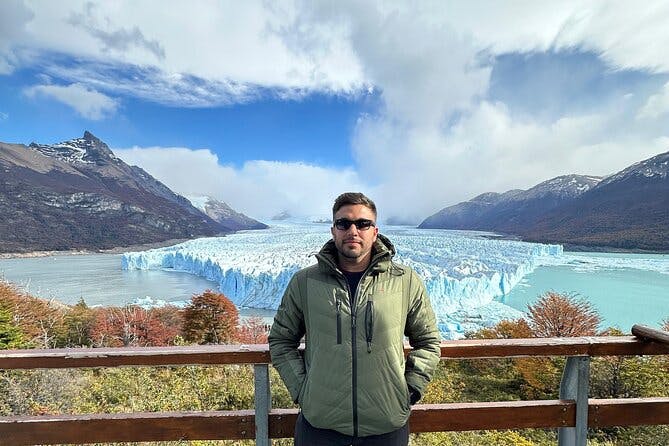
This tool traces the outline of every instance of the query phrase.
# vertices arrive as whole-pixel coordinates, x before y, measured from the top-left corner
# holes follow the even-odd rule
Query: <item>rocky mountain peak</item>
[[[669,175],[669,152],[665,152],[632,165],[621,171],[606,178],[602,181],[601,186],[636,177],[648,179],[666,179]]]
[[[572,174],[567,175],[559,176],[543,182],[527,190],[525,198],[542,196],[550,193],[565,198],[574,198],[589,190],[598,184],[603,177]]]
[[[83,137],[66,141],[52,145],[44,144],[31,143],[29,147],[47,156],[54,157],[69,163],[104,164],[117,160],[116,156],[112,152],[107,145],[88,131],[85,131]]]

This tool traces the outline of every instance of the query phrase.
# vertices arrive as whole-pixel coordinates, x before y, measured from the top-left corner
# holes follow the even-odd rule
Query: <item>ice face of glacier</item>
[[[485,234],[465,231],[429,230],[392,226],[381,229],[391,240],[397,249],[396,261],[412,267],[423,278],[438,320],[440,330],[445,338],[459,338],[465,332],[503,319],[520,317],[521,313],[509,307],[494,301],[495,297],[508,293],[522,278],[536,267],[564,254],[561,246],[485,238]],[[287,222],[276,223],[268,230],[243,232],[223,237],[197,239],[169,247],[124,254],[122,258],[122,269],[171,269],[195,274],[218,283],[219,289],[239,307],[276,309],[291,277],[297,270],[315,263],[314,255],[331,236],[324,225],[307,222]]]

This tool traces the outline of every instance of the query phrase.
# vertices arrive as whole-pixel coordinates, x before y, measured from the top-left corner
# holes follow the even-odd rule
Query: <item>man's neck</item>
[[[343,271],[350,272],[361,272],[366,270],[369,265],[371,261],[371,255],[364,259],[358,262],[347,259],[340,255],[339,254],[338,264],[339,268]]]

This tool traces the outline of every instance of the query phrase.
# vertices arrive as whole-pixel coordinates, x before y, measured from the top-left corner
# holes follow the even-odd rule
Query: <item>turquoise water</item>
[[[524,312],[529,304],[535,302],[539,295],[551,290],[562,293],[576,293],[591,302],[603,318],[602,328],[614,325],[627,332],[635,322],[659,327],[662,320],[669,318],[669,255],[594,253],[566,253],[562,257],[552,260],[553,264],[539,267],[520,282],[508,295],[501,297],[499,301]],[[163,270],[121,271],[120,255],[94,254],[14,259],[0,259],[0,277],[22,286],[30,293],[47,299],[52,298],[72,305],[83,297],[89,305],[119,305],[144,301],[148,303],[165,302],[183,304],[194,294],[217,287],[216,283],[189,274]],[[242,315],[258,315],[271,321],[272,310],[241,310]]]
[[[104,305],[122,305],[136,303],[149,305],[167,303],[181,306],[186,304],[194,294],[199,294],[208,289],[217,289],[219,284],[190,274],[160,270],[142,270],[126,271],[121,269],[121,255],[109,254],[88,254],[84,255],[60,255],[30,258],[0,259],[0,278],[15,284],[30,294],[47,299],[52,299],[68,304],[76,304],[82,297],[89,306]],[[242,318],[256,316],[263,318],[266,323],[271,323],[274,312],[266,310],[240,309],[239,313]]]
[[[669,255],[601,253],[566,253],[560,264],[538,267],[534,272],[528,275],[508,294],[498,300],[521,311],[526,311],[527,305],[535,302],[540,295],[548,291],[554,291],[562,293],[574,293],[590,302],[597,310],[602,318],[601,328],[615,326],[628,333],[632,325],[639,323],[659,327],[663,320],[669,318]]]
[[[146,299],[176,303],[187,301],[195,293],[200,293],[207,289],[217,289],[217,284],[196,276],[159,270],[143,271],[121,271],[121,255],[107,254],[91,254],[89,255],[60,255],[44,257],[8,259],[0,259],[0,277],[17,285],[33,295],[48,299],[53,299],[69,304],[75,304],[82,298],[90,305],[122,305]]]

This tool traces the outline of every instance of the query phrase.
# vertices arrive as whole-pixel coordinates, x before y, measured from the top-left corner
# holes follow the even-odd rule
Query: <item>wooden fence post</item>
[[[563,400],[576,400],[576,420],[575,427],[558,428],[558,446],[583,446],[587,445],[588,411],[589,371],[590,357],[568,357],[563,374],[560,386],[559,398]]]
[[[257,446],[271,446],[271,441],[269,438],[269,412],[271,408],[271,396],[269,378],[269,364],[254,364],[254,371],[255,419],[255,437]]]

